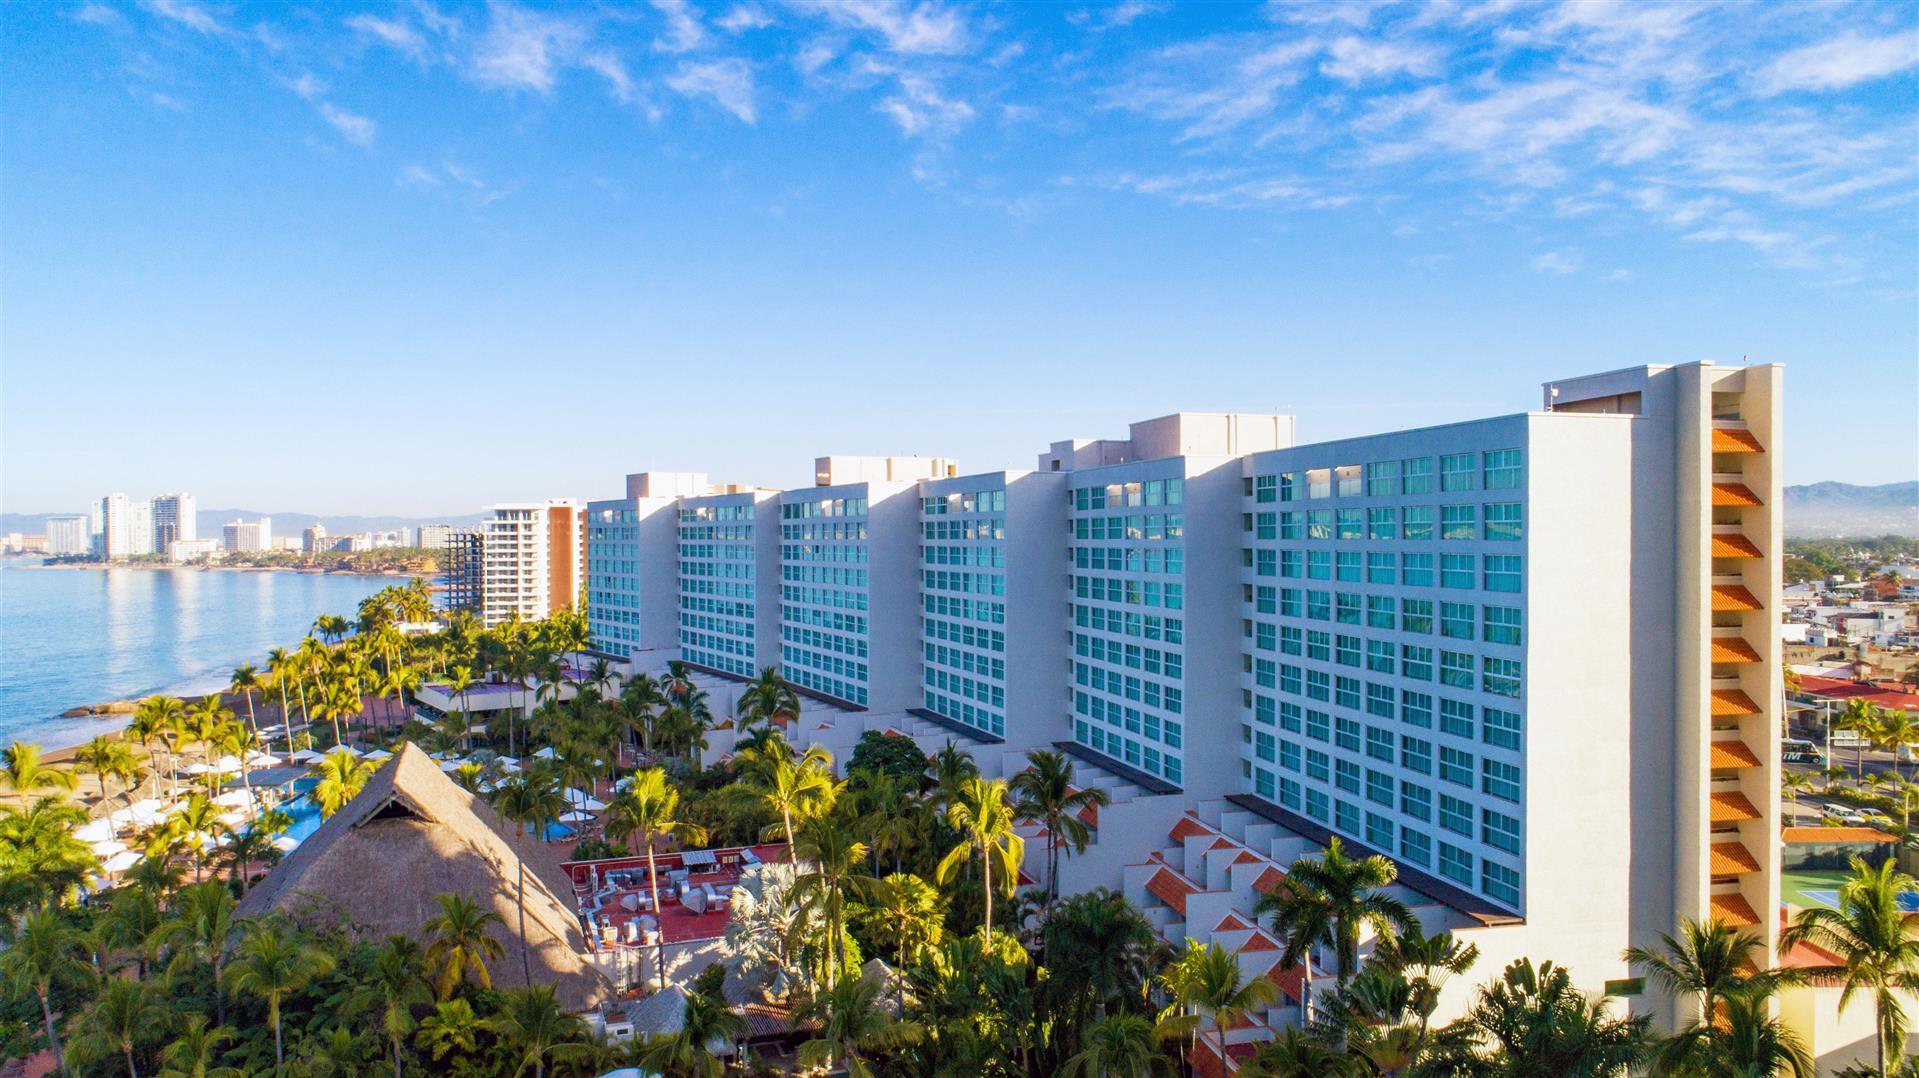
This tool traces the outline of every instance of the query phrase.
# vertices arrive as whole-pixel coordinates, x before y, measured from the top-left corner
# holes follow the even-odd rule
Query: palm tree
[[[98,1059],[117,1054],[124,1060],[129,1078],[140,1078],[134,1055],[135,1045],[156,1030],[164,1027],[171,1014],[154,989],[143,982],[120,977],[108,977],[103,980],[100,993],[80,1019],[80,1028],[73,1042],[74,1055]]]
[[[564,1058],[568,1053],[566,1049],[582,1041],[587,1033],[584,1021],[561,1007],[551,984],[503,991],[499,1010],[482,1024],[503,1040],[510,1062],[516,1063],[511,1074],[517,1076],[531,1067],[536,1078],[543,1078],[547,1060]]]
[[[43,762],[40,746],[33,743],[15,742],[0,752],[0,789],[15,794],[23,810],[28,806],[29,796],[37,791],[50,790],[71,791],[76,784],[72,772]]]
[[[293,752],[293,723],[291,718],[288,688],[289,682],[298,682],[299,661],[294,653],[284,648],[276,648],[269,651],[267,659],[267,673],[280,695],[280,722],[287,736],[287,752]]]
[[[75,760],[77,769],[96,775],[100,789],[100,797],[104,801],[107,796],[107,779],[111,777],[119,780],[129,787],[138,781],[139,771],[136,755],[126,742],[118,738],[107,736],[97,736],[76,751]]]
[[[794,1013],[796,1024],[816,1024],[812,1038],[800,1045],[796,1060],[803,1070],[838,1070],[853,1078],[871,1078],[876,1072],[867,1057],[919,1042],[926,1032],[918,1022],[899,1020],[888,1014],[879,1000],[880,987],[861,976],[849,974],[838,979],[828,991],[814,995]]]
[[[680,1029],[675,1033],[650,1037],[634,1045],[631,1061],[647,1071],[663,1075],[717,1078],[724,1072],[723,1061],[711,1051],[714,1044],[728,1044],[747,1032],[747,1022],[729,1009],[723,999],[701,993],[692,993],[687,999]]]
[[[1047,865],[1047,906],[1057,901],[1059,854],[1062,840],[1073,853],[1083,852],[1090,840],[1090,830],[1080,816],[1086,809],[1108,805],[1111,797],[1102,788],[1074,789],[1074,765],[1063,753],[1052,750],[1035,750],[1027,754],[1029,766],[1011,779],[1011,789],[1016,798],[1014,812],[1018,817],[1043,824],[1048,832]]]
[[[739,720],[739,733],[743,737],[754,724],[772,726],[782,720],[790,720],[798,716],[801,706],[798,696],[773,665],[762,669],[757,677],[744,688],[735,710]]]
[[[117,888],[105,913],[95,922],[94,935],[97,948],[104,953],[98,963],[102,971],[112,971],[118,964],[111,959],[112,952],[129,952],[134,963],[136,979],[144,980],[150,967],[157,958],[159,946],[151,939],[164,921],[156,895],[136,886]]]
[[[1894,773],[1899,775],[1899,753],[1919,743],[1919,721],[1903,708],[1880,708],[1870,734],[1874,747],[1892,753]]]
[[[436,1004],[434,1012],[421,1020],[416,1039],[436,1063],[441,1062],[449,1054],[456,1051],[464,1053],[473,1052],[477,1046],[477,1034],[483,1027],[466,999],[455,998],[440,1001]]]
[[[783,837],[790,850],[795,838],[793,817],[809,818],[830,808],[844,784],[833,779],[831,768],[831,755],[822,747],[815,745],[796,761],[781,755],[773,759],[764,778],[746,786],[763,806],[779,815],[783,824]]]
[[[209,1028],[207,1017],[203,1014],[190,1014],[180,1035],[167,1046],[162,1053],[160,1078],[241,1078],[242,1072],[235,1068],[218,1066],[216,1062],[222,1045],[237,1036],[233,1030],[223,1025]]]
[[[233,915],[236,902],[225,885],[216,880],[181,888],[172,899],[166,919],[159,924],[150,937],[151,943],[171,948],[173,952],[169,973],[176,976],[187,976],[194,966],[203,963],[211,969],[218,1023],[226,1024],[225,998],[221,991],[224,964],[228,954],[228,946],[236,926]]]
[[[1255,916],[1271,916],[1274,931],[1286,942],[1283,964],[1305,962],[1305,990],[1302,1005],[1309,1019],[1312,1005],[1312,951],[1324,945],[1334,950],[1336,977],[1342,990],[1356,968],[1360,934],[1369,927],[1382,941],[1402,932],[1417,932],[1418,922],[1404,903],[1382,892],[1398,875],[1395,864],[1379,854],[1358,859],[1348,858],[1338,837],[1331,837],[1322,857],[1301,857],[1290,866],[1284,884],[1261,896],[1255,906]]]
[[[1054,1009],[1101,1015],[1143,1005],[1151,977],[1158,936],[1139,910],[1114,890],[1099,888],[1064,899],[1045,916],[1040,932],[1043,951],[1048,956],[1049,994],[1069,1000]]]
[[[1762,993],[1769,993],[1780,979],[1775,975],[1758,972],[1764,963],[1763,943],[1757,936],[1741,932],[1715,917],[1701,922],[1684,917],[1678,938],[1661,932],[1658,947],[1631,947],[1622,952],[1622,959],[1634,967],[1642,967],[1650,978],[1678,1002],[1698,1008],[1694,1013],[1709,1024],[1719,1012],[1719,1003],[1727,996],[1758,984]]]
[[[434,973],[436,990],[441,1000],[450,999],[456,988],[470,977],[483,989],[491,988],[491,978],[486,962],[504,955],[504,945],[490,930],[504,922],[498,913],[460,894],[442,894],[435,897],[441,912],[426,921],[422,929],[431,937],[424,955],[426,964]]]
[[[1160,1018],[1159,1029],[1163,1037],[1191,1037],[1195,1049],[1207,1030],[1201,1025],[1204,1018],[1219,1039],[1218,1057],[1225,1059],[1224,1029],[1278,999],[1278,985],[1262,976],[1245,981],[1237,958],[1216,943],[1202,945],[1188,937],[1184,950],[1160,978],[1172,999]]]
[[[150,696],[142,700],[136,707],[133,718],[126,730],[127,735],[140,742],[149,754],[150,772],[155,780],[154,789],[156,793],[159,773],[158,755],[154,748],[155,742],[165,744],[166,733],[184,716],[184,704],[176,698],[167,696]]]
[[[644,840],[649,872],[649,883],[655,910],[664,910],[657,877],[654,836],[668,836],[691,842],[704,841],[704,829],[679,817],[679,791],[668,781],[663,768],[651,767],[635,773],[627,789],[617,794],[602,815],[604,831],[610,841],[624,843],[636,836]],[[657,973],[664,985],[666,974],[663,932],[658,934]]]
[[[1374,1071],[1365,1059],[1327,1043],[1306,1029],[1295,1026],[1283,1030],[1274,1039],[1258,1045],[1238,1073],[1242,1078],[1370,1078]]]
[[[1799,792],[1812,792],[1818,781],[1818,775],[1813,772],[1799,772],[1784,769],[1781,780],[1782,790],[1787,795],[1789,806],[1796,811],[1796,799]]]
[[[258,668],[249,662],[234,669],[229,684],[230,691],[237,692],[243,695],[247,706],[247,728],[252,737],[257,738],[257,717],[254,709],[253,692],[264,690]]]
[[[1864,773],[1864,754],[1867,744],[1872,741],[1879,722],[1879,709],[1863,697],[1854,697],[1848,701],[1840,713],[1832,722],[1833,727],[1854,733],[1856,737],[1856,770],[1862,778]]]
[[[276,1065],[285,1065],[281,1017],[281,1003],[289,995],[302,989],[315,978],[331,971],[336,963],[331,956],[297,938],[291,929],[272,921],[251,921],[244,925],[241,941],[222,978],[222,987],[230,991],[261,997],[268,1006],[268,1021],[274,1035]]]
[[[228,825],[221,820],[224,810],[199,793],[194,793],[166,822],[164,829],[167,836],[190,850],[194,860],[196,882],[203,878],[206,861],[212,847],[219,836],[229,831]]]
[[[1548,961],[1537,967],[1526,957],[1509,964],[1496,982],[1482,987],[1466,1016],[1440,1032],[1438,1049],[1442,1057],[1442,1073],[1469,1073],[1495,1078],[1534,1078],[1539,1075],[1620,1075],[1646,1058],[1650,1016],[1610,1017],[1604,999],[1591,999],[1576,989],[1568,972]]]
[[[319,808],[323,819],[329,818],[360,792],[374,775],[376,767],[345,749],[336,749],[315,762],[309,772],[319,780],[308,792],[308,799]]]
[[[85,822],[85,813],[77,806],[53,796],[41,797],[23,812],[8,806],[0,807],[0,908],[12,909],[49,904],[69,894],[98,869],[98,860],[90,847],[74,837],[74,829]]]
[[[340,1012],[344,1017],[378,1009],[380,1026],[390,1043],[395,1078],[400,1078],[403,1066],[403,1044],[416,1025],[411,1008],[433,1002],[422,973],[422,956],[419,946],[406,936],[393,934],[379,946],[366,979],[352,990]]]
[[[530,830],[543,828],[565,811],[567,803],[549,771],[539,769],[522,773],[502,783],[496,792],[495,808],[516,825],[516,832],[523,844]],[[525,927],[525,857],[516,850],[519,939],[524,981],[532,985],[529,948]]]
[[[944,911],[938,893],[920,877],[910,874],[896,874],[874,881],[868,888],[868,928],[878,940],[892,939],[896,948],[896,1004],[904,1014],[903,984],[904,973],[922,952],[939,944],[943,934]]]
[[[58,987],[85,980],[92,972],[84,956],[84,936],[68,921],[65,912],[53,906],[27,914],[14,932],[6,950],[0,953],[0,973],[15,992],[32,992],[39,1001],[56,1073],[65,1072],[64,1054],[52,1005],[53,992]]]
[[[934,790],[934,798],[943,805],[948,804],[956,797],[966,781],[979,775],[978,764],[970,755],[949,738],[941,748],[929,758],[928,771]]]
[[[458,712],[461,718],[461,732],[463,748],[471,747],[467,732],[469,726],[467,693],[474,682],[471,668],[465,665],[456,665],[448,673],[447,687],[449,694],[457,697],[460,701]]]
[[[1901,895],[1919,888],[1919,882],[1899,871],[1891,857],[1875,869],[1856,856],[1851,861],[1852,875],[1840,887],[1838,908],[1813,907],[1801,910],[1781,936],[1782,949],[1803,941],[1839,957],[1838,965],[1807,969],[1807,975],[1833,977],[1843,986],[1838,1002],[1841,1010],[1861,991],[1873,994],[1876,1013],[1876,1053],[1878,1073],[1886,1073],[1889,1048],[1903,1044],[1907,1025],[1897,992],[1919,985],[1919,924],[1900,906]]]
[[[801,826],[793,851],[795,864],[807,866],[797,874],[790,898],[800,909],[823,911],[826,923],[825,955],[830,977],[837,979],[845,974],[847,962],[845,902],[847,898],[866,899],[877,881],[858,870],[868,851],[848,825],[833,817],[818,817]]]
[[[975,774],[965,779],[947,805],[947,820],[965,836],[937,865],[936,881],[945,884],[954,878],[960,866],[968,862],[977,854],[982,862],[985,895],[984,935],[991,936],[995,867],[999,869],[1005,893],[1010,896],[1016,887],[1018,870],[1024,855],[1024,839],[1017,834],[1012,810],[1007,801],[1007,783],[1003,779],[986,780]]]
[[[1815,1078],[1816,1067],[1802,1040],[1773,1015],[1770,993],[1745,987],[1722,997],[1715,1021],[1692,1020],[1673,1038],[1663,1043],[1653,1059],[1652,1074],[1686,1074],[1778,1076],[1782,1078]]]
[[[1148,1017],[1136,1014],[1117,1014],[1100,1019],[1091,1026],[1085,1038],[1085,1047],[1066,1061],[1060,1072],[1061,1078],[1151,1078],[1157,1075],[1171,1075],[1174,1070],[1172,1063],[1159,1049],[1154,1024]]]

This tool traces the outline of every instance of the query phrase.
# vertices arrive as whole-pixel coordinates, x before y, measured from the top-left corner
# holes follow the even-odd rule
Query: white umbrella
[[[91,847],[96,856],[103,858],[107,858],[127,850],[127,845],[117,840],[110,839],[92,843]]]
[[[142,855],[131,851],[125,851],[114,855],[105,862],[102,867],[106,872],[117,874],[125,872],[140,861]]]
[[[365,759],[371,761],[383,761],[390,758],[393,754],[387,750],[381,749],[377,749],[365,754]]]
[[[215,771],[215,768],[203,762],[197,762],[181,769],[181,773],[191,775],[203,775]]]
[[[444,772],[452,772],[464,765],[467,761],[456,759],[451,759],[440,762],[439,768]]]
[[[230,828],[236,827],[247,819],[246,814],[238,811],[224,813],[217,817],[218,820]]]
[[[271,843],[275,848],[288,853],[299,845],[299,841],[289,836],[281,835],[274,838]]]
[[[559,821],[566,823],[576,823],[590,820],[592,817],[590,813],[579,811],[570,811],[560,816]]]
[[[253,799],[245,789],[238,789],[217,795],[211,799],[212,804],[233,808],[237,808],[249,805]]]
[[[605,807],[604,803],[593,797],[587,792],[578,788],[569,788],[565,794],[567,801],[577,809],[584,809],[599,810]]]
[[[507,767],[513,767],[519,765],[520,759],[503,755],[496,758],[500,764]]]
[[[261,768],[278,766],[281,762],[279,758],[269,753],[254,751],[247,754],[245,761],[248,767],[257,767]]]
[[[115,825],[109,816],[92,820],[74,830],[74,837],[83,842],[96,843],[112,839],[115,832]]]
[[[350,745],[340,745],[329,751],[330,752],[337,751],[344,752],[357,757],[362,755],[361,751]]]
[[[241,771],[245,767],[239,758],[230,754],[221,757],[213,763],[212,770],[223,773]]]
[[[557,754],[553,748],[549,746],[537,751],[533,755],[538,758],[551,760],[555,758]]]
[[[310,749],[300,749],[291,754],[290,760],[297,763],[303,763],[316,761],[322,758],[324,754]]]
[[[159,821],[162,817],[162,802],[154,799],[144,799],[130,805],[126,808],[115,812],[109,818],[116,827],[129,825],[148,826]]]

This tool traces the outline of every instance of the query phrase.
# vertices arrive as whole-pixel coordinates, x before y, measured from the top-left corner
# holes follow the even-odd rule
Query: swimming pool
[[[300,842],[311,836],[324,822],[318,806],[307,797],[308,792],[319,782],[316,778],[307,777],[296,780],[291,786],[292,794],[281,802],[280,807],[293,821],[283,833],[284,837]],[[564,840],[575,836],[575,829],[557,821],[549,822],[543,833],[544,841],[551,842]]]

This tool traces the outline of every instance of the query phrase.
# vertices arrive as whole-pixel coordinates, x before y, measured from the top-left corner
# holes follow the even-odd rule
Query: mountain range
[[[1891,534],[1919,537],[1919,481],[1866,486],[1831,481],[1785,487],[1785,532],[1791,537],[1873,536]],[[317,521],[332,534],[351,534],[433,524],[471,524],[482,520],[482,513],[429,517],[408,517],[393,515],[335,516],[242,509],[198,509],[198,535],[217,538],[223,524],[236,518],[252,519],[271,516],[275,535],[295,535]],[[44,533],[46,518],[60,514],[0,513],[0,532]]]

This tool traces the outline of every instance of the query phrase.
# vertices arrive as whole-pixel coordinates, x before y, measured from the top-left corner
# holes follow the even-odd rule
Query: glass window
[[[1470,837],[1473,833],[1474,822],[1473,808],[1467,801],[1442,793],[1439,798],[1439,822],[1442,828]]]
[[[1522,507],[1521,503],[1489,503],[1484,506],[1483,521],[1483,538],[1489,541],[1518,541],[1523,538]]]
[[[1277,476],[1271,475],[1254,477],[1254,490],[1256,503],[1271,503],[1277,500]]]
[[[1372,672],[1390,674],[1396,671],[1395,646],[1389,641],[1368,639],[1366,643],[1366,668]]]
[[[1413,645],[1403,645],[1401,651],[1401,671],[1403,676],[1412,679],[1430,681],[1433,677],[1433,648]]]
[[[1473,555],[1467,554],[1446,554],[1441,556],[1440,586],[1444,588],[1459,589],[1472,589],[1475,585],[1475,568]]]
[[[1402,485],[1402,492],[1407,495],[1427,494],[1432,492],[1434,475],[1432,458],[1423,457],[1401,461]]]
[[[1399,461],[1385,461],[1366,464],[1366,493],[1372,497],[1391,497],[1399,495]]]
[[[1471,453],[1441,455],[1439,464],[1440,488],[1442,492],[1456,492],[1472,490],[1476,469],[1475,455]]]
[[[1366,753],[1370,757],[1390,764],[1394,757],[1394,734],[1389,730],[1369,725],[1366,729]]]
[[[1441,540],[1473,540],[1476,536],[1476,507],[1472,505],[1450,505],[1441,507]]]
[[[1409,587],[1431,587],[1434,582],[1434,556],[1429,553],[1405,553],[1401,560],[1401,580],[1403,585]]]
[[[1458,688],[1473,689],[1475,681],[1473,655],[1441,650],[1440,655],[1440,680],[1442,684]]]
[[[1336,551],[1336,579],[1346,582],[1360,582],[1362,578],[1361,563],[1361,552],[1350,550]]]
[[[1305,792],[1305,813],[1311,818],[1324,823],[1330,819],[1330,799],[1328,794],[1318,789],[1308,788]]]
[[[1431,633],[1433,629],[1433,600],[1407,598],[1401,601],[1401,631],[1412,633]]]
[[[1390,775],[1373,769],[1366,769],[1366,795],[1368,800],[1389,808],[1393,805],[1395,783]]]
[[[1397,555],[1391,552],[1367,552],[1366,557],[1366,580],[1370,583],[1391,585],[1397,582]]]
[[[1409,770],[1422,774],[1430,774],[1432,770],[1432,743],[1424,739],[1410,736],[1400,738],[1401,766]]]
[[[1489,896],[1510,906],[1518,906],[1520,893],[1519,887],[1520,879],[1518,872],[1503,865],[1487,860],[1482,863],[1482,889]]]
[[[1307,552],[1307,578],[1312,579],[1326,580],[1332,577],[1332,552],[1325,550],[1312,550]],[[1467,556],[1469,563],[1471,556]]]
[[[1335,470],[1336,486],[1337,495],[1341,497],[1359,496],[1362,492],[1362,471],[1359,465],[1338,466]]]
[[[1367,539],[1372,540],[1393,540],[1397,538],[1397,510],[1393,507],[1380,507],[1367,510]]]
[[[1360,814],[1357,806],[1343,800],[1335,800],[1335,827],[1348,833],[1358,835],[1360,826]]]
[[[1382,850],[1392,850],[1392,846],[1394,826],[1388,817],[1369,811],[1366,815],[1366,838],[1369,843]]]
[[[1335,716],[1335,742],[1338,747],[1356,753],[1360,750],[1360,723],[1355,719],[1343,716]]]
[[[1426,787],[1408,782],[1401,782],[1400,787],[1400,806],[1403,813],[1423,821],[1430,821],[1432,817],[1432,794]]]
[[[1330,775],[1330,756],[1323,751],[1308,748],[1305,752],[1306,773],[1312,778],[1322,782],[1327,781]]]
[[[1482,827],[1481,832],[1482,841],[1489,846],[1518,855],[1521,851],[1521,837],[1519,820],[1486,808],[1481,810]]]
[[[1470,640],[1475,637],[1474,608],[1472,604],[1448,602],[1440,602],[1440,635],[1451,638]]]
[[[1441,875],[1458,883],[1470,886],[1472,882],[1472,856],[1463,850],[1442,841],[1439,845],[1439,870]]]
[[[1489,592],[1508,593],[1517,593],[1521,591],[1521,558],[1516,555],[1487,555],[1484,559],[1484,589]]]
[[[1521,794],[1520,768],[1513,764],[1491,759],[1481,760],[1482,781],[1481,786],[1483,792],[1510,802],[1519,803]]]
[[[1472,754],[1449,746],[1441,745],[1439,749],[1439,777],[1444,781],[1470,789],[1473,784],[1473,764],[1474,758]]]
[[[1486,743],[1497,747],[1514,750],[1521,749],[1522,718],[1517,712],[1488,707],[1481,710],[1482,739]]]
[[[1522,459],[1520,449],[1486,451],[1484,455],[1484,488],[1488,490],[1517,489],[1522,485]]]
[[[1421,832],[1402,827],[1400,833],[1400,856],[1406,861],[1423,868],[1430,867],[1431,849],[1431,840],[1429,836]]]
[[[1391,596],[1368,595],[1366,599],[1366,622],[1369,627],[1390,630],[1396,627],[1396,599]]]
[[[1336,787],[1346,792],[1357,794],[1360,790],[1360,780],[1361,768],[1357,762],[1346,759],[1334,760],[1335,776],[1334,780]]]
[[[1301,540],[1304,536],[1304,519],[1302,513],[1298,511],[1284,511],[1279,514],[1280,538],[1288,540]]]
[[[1515,607],[1498,607],[1489,605],[1482,608],[1483,640],[1488,643],[1520,645],[1522,641],[1521,610]]]
[[[1406,506],[1402,512],[1403,527],[1401,536],[1407,541],[1424,541],[1434,539],[1434,512],[1432,506]]]
[[[1474,732],[1473,709],[1472,705],[1442,697],[1439,702],[1440,708],[1440,728],[1443,733],[1471,740]]]
[[[1521,675],[1522,665],[1521,660],[1490,657],[1482,657],[1482,691],[1515,699],[1521,695]]]

